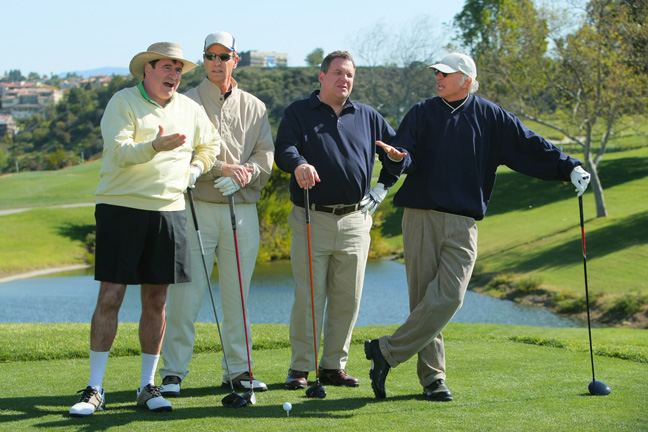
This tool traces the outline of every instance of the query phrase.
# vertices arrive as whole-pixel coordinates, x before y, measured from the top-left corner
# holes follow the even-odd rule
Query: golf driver
[[[219,337],[223,350],[223,356],[229,376],[231,376],[228,363],[216,308],[210,280],[210,275],[206,265],[206,261],[202,239],[199,228],[191,188],[187,188],[187,193],[189,200],[194,226],[196,231],[200,247],[203,266],[208,285],[211,302],[217,326]],[[231,393],[222,399],[222,403],[225,407],[238,408],[246,406],[248,404],[248,400],[243,396],[235,392],[232,380],[230,378]]]
[[[246,312],[241,272],[240,260],[237,236],[236,220],[233,195],[229,195],[228,198],[234,241],[237,264],[242,309],[245,334],[245,338],[247,353],[248,368],[250,381],[250,391],[243,396],[249,404],[256,404],[256,399],[254,390],[250,351],[249,340],[247,326]],[[230,377],[230,383],[232,380],[230,375]]]
[[[584,224],[583,205],[582,196],[579,196],[580,223],[582,236],[582,247],[583,255],[584,275],[586,299],[587,318],[588,324],[589,343],[592,372],[592,382],[587,386],[590,394],[599,396],[604,395],[608,395],[611,391],[610,387],[604,383],[595,379],[593,354],[591,330],[589,301],[588,286],[586,256],[586,248]]]
[[[325,398],[326,392],[320,381],[318,363],[318,350],[316,324],[315,312],[314,291],[312,255],[311,241],[310,222],[309,188],[304,188],[305,212],[305,216],[307,231],[308,257],[309,261],[310,288],[311,296],[312,316],[313,328],[314,350],[315,364],[316,382],[306,390],[306,396],[310,398]]]

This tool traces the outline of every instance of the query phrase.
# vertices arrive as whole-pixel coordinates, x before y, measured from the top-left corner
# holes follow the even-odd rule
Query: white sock
[[[144,388],[149,384],[154,385],[154,378],[160,356],[142,353],[141,385],[140,390]]]
[[[90,349],[90,377],[87,385],[96,388],[100,394],[102,390],[102,385],[108,358],[109,356],[109,351],[103,352],[97,352]]]

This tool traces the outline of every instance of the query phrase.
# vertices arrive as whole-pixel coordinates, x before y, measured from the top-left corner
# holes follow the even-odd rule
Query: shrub
[[[511,273],[505,273],[499,274],[495,276],[491,279],[487,285],[487,288],[491,289],[504,290],[508,289],[514,285],[514,273],[510,272]]]
[[[539,276],[530,276],[525,278],[518,280],[514,285],[517,290],[523,293],[528,294],[538,291],[540,289],[542,282],[542,278]]]
[[[94,266],[95,262],[95,258],[96,236],[96,232],[94,231],[86,235],[84,242],[86,249],[85,258],[87,263]]]
[[[556,311],[561,314],[577,314],[586,311],[586,300],[584,296],[576,298],[569,299],[556,303]]]
[[[601,322],[616,322],[625,320],[641,311],[648,301],[648,296],[644,296],[636,294],[627,294],[611,301],[610,305],[601,318]]]

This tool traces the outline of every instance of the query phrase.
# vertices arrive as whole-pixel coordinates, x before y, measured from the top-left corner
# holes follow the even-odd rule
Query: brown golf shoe
[[[300,389],[305,389],[308,385],[308,372],[306,372],[289,369],[287,378],[285,382],[285,387],[291,390]]]
[[[358,379],[347,374],[347,372],[343,369],[327,369],[319,368],[319,374],[322,384],[327,384],[336,386],[347,387],[359,387],[359,381]]]

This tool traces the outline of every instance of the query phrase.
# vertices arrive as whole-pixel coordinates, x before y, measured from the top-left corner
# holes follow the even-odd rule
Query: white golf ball
[[[290,411],[292,408],[292,404],[289,402],[285,402],[283,405],[283,409],[286,411]]]

